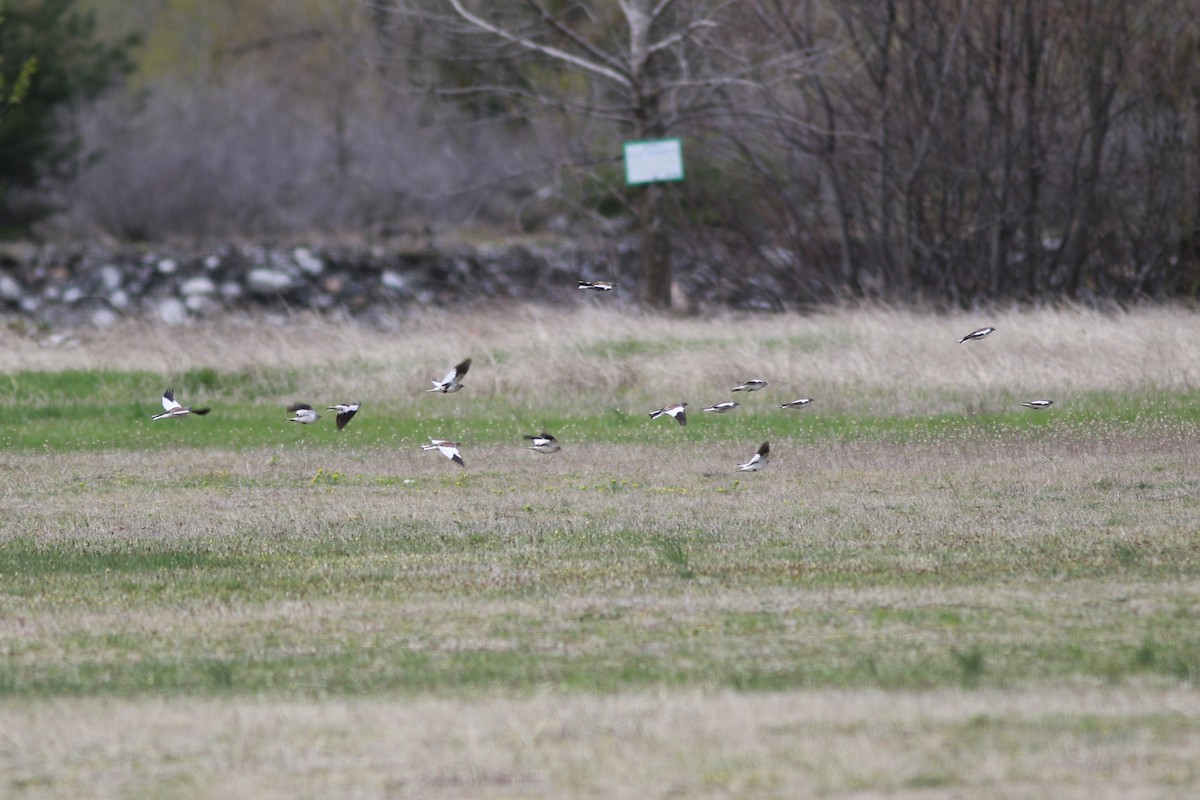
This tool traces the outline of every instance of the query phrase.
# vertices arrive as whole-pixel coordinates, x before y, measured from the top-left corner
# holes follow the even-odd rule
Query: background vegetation
[[[644,134],[684,137],[689,179],[664,193],[662,209],[675,236],[675,262],[684,270],[695,253],[719,246],[740,271],[782,261],[805,277],[802,301],[861,296],[970,305],[983,300],[1192,296],[1197,280],[1200,153],[1200,87],[1194,66],[1200,23],[1185,0],[1062,3],[1052,0],[960,4],[939,0],[831,3],[820,0],[682,0],[664,5],[644,65],[628,53],[631,16],[618,3],[470,3],[490,24],[526,33],[533,42],[603,64],[638,66],[638,90],[480,31],[446,0],[271,0],[160,3],[149,0],[8,0],[9,33],[25,8],[61,8],[64,15],[96,10],[101,44],[87,57],[5,43],[4,68],[10,73],[35,54],[43,80],[59,71],[89,85],[57,104],[84,145],[72,182],[54,181],[62,159],[41,159],[42,190],[28,202],[57,205],[60,228],[130,237],[297,234],[376,230],[402,225],[486,223],[529,230],[573,224],[609,229],[644,213],[621,179],[620,141]],[[135,60],[129,82],[97,103],[82,103],[104,79],[121,75],[126,56]],[[4,169],[10,182],[35,162],[27,158]],[[33,80],[28,107],[45,86]]]

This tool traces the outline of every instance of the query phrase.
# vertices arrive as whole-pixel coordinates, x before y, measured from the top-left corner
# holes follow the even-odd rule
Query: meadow
[[[390,330],[309,318],[228,321],[169,330],[132,322],[50,343],[13,324],[0,335],[0,649],[0,795],[15,797],[1050,797],[1194,797],[1200,784],[1200,317],[1182,309],[1001,311],[981,316],[932,316],[878,309],[781,316],[642,317],[587,300],[571,310],[521,306],[399,319]],[[358,399],[363,410],[339,433],[329,412],[312,427],[286,423],[285,405],[302,399],[318,407]],[[150,422],[168,385],[185,405],[212,406],[210,416]],[[459,394],[425,394],[429,383],[466,355],[475,360]],[[431,435],[460,440],[466,468],[419,448]],[[526,449],[520,435],[545,429],[560,437],[564,450],[548,457]],[[686,428],[647,412],[680,399],[690,403]],[[772,463],[758,474],[734,471],[767,439]],[[764,391],[734,397],[728,388],[752,376],[769,380]],[[729,398],[743,406],[720,417],[699,409]],[[984,323],[998,332],[960,346],[958,337]],[[807,394],[815,401],[798,412],[777,405]],[[1049,411],[1021,409],[1019,402],[1053,398]]]

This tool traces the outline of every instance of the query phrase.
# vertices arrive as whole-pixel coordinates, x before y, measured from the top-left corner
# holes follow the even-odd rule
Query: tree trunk
[[[1042,215],[1040,191],[1045,167],[1039,133],[1040,116],[1039,112],[1040,72],[1044,48],[1045,18],[1045,7],[1038,2],[1036,21],[1034,15],[1034,0],[1027,0],[1022,11],[1022,32],[1025,61],[1023,152],[1025,167],[1025,199],[1021,214],[1024,233],[1024,277],[1022,289],[1025,299],[1032,299],[1038,296],[1048,284],[1041,230]]]
[[[671,305],[672,266],[670,259],[670,246],[664,210],[665,190],[661,185],[651,183],[643,187],[638,210],[641,238],[642,280],[642,295],[644,304],[651,309],[669,309]]]
[[[651,47],[651,30],[656,21],[652,0],[621,0],[620,4],[629,26],[629,74],[632,82],[634,127],[632,133],[636,139],[658,139],[664,132]],[[672,280],[669,242],[664,204],[665,194],[663,186],[651,183],[642,188],[636,207],[641,238],[642,282],[642,300],[647,308],[662,310],[670,309]]]

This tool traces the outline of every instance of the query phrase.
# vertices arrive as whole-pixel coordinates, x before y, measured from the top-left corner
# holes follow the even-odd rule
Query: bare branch
[[[690,24],[683,30],[669,36],[664,39],[649,46],[647,50],[647,54],[652,54],[661,50],[668,48],[685,40],[698,30],[706,28],[713,28],[717,27],[717,23],[707,19],[703,19],[694,22]]]
[[[656,19],[666,12],[675,1],[676,0],[661,0],[658,4],[650,13],[651,19]]]
[[[718,28],[720,24],[714,20],[722,11],[738,2],[738,0],[726,0],[712,9],[708,15],[690,23],[681,31],[651,45],[648,52],[652,53],[670,47],[687,39],[698,30]],[[672,4],[675,0],[663,0],[650,14],[651,23],[655,22]]]
[[[625,65],[618,59],[594,46],[576,31],[565,24],[557,17],[553,15],[537,0],[526,0],[527,4],[537,11],[543,21],[562,36],[573,42],[576,46],[584,50],[594,58],[607,64],[615,70],[624,74],[626,73]]]
[[[550,96],[529,91],[516,87],[492,84],[480,84],[468,87],[448,88],[438,88],[431,91],[439,97],[454,97],[487,96],[509,98],[524,101],[531,106],[583,115],[588,118],[627,125],[631,124],[634,117],[633,109],[630,105],[603,106],[575,101],[565,96]],[[529,112],[525,109],[505,116],[504,119],[519,120],[527,117]]]
[[[565,62],[588,72],[608,79],[625,88],[631,88],[632,83],[627,76],[609,67],[549,45],[545,45],[491,23],[486,20],[471,13],[463,6],[461,0],[447,0],[451,6],[462,18],[484,31],[531,51]]]

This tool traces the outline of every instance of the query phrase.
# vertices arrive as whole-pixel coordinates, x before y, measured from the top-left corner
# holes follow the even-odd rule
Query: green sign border
[[[683,145],[681,137],[668,137],[670,138],[643,140],[631,140],[623,143],[623,155],[625,166],[626,185],[643,185],[651,183],[678,182],[685,180],[686,171],[683,158]],[[674,141],[678,146],[680,158],[680,172],[678,177],[634,181],[630,179],[628,150],[631,145],[653,144]]]

